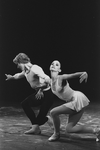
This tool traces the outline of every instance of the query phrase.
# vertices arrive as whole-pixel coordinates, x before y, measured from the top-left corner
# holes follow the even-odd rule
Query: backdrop
[[[20,71],[13,62],[13,59],[18,53],[23,52],[27,54],[30,58],[33,64],[37,64],[42,67],[46,74],[50,75],[49,68],[52,61],[56,59],[60,61],[62,66],[62,73],[72,73],[80,71],[86,71],[88,74],[88,82],[80,84],[79,82],[79,78],[74,79],[70,81],[70,85],[73,89],[82,91],[89,98],[91,102],[99,102],[100,96],[100,60],[99,62],[100,48],[100,12],[99,10],[100,6],[100,0],[86,0],[82,1],[78,0],[67,1],[67,0],[60,1],[54,0],[53,1],[47,0],[34,0],[30,1],[18,0],[1,0],[0,3],[0,20],[1,24],[0,31],[1,32],[0,37],[0,97],[0,106],[17,104],[19,105],[22,100],[30,94],[32,94],[33,91],[27,82],[24,78],[19,80],[5,81],[6,78],[5,73],[10,74],[14,74]]]

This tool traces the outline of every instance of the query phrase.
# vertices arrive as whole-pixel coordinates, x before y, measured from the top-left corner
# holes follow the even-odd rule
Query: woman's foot
[[[48,139],[51,143],[53,141],[57,141],[60,137],[60,133],[55,133]]]
[[[41,129],[40,131],[39,125],[32,125],[32,128],[24,133],[27,134],[35,134],[36,135],[41,134]]]
[[[96,140],[97,142],[100,141],[100,128],[97,126],[94,130],[94,132],[96,136]]]

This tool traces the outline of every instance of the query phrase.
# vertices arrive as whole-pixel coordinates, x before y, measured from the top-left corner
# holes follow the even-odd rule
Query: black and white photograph
[[[1,69],[0,78],[0,150],[46,150],[100,150],[100,0],[86,0],[82,1],[78,0],[58,0],[32,0],[28,1],[22,0],[0,0],[0,71]]]

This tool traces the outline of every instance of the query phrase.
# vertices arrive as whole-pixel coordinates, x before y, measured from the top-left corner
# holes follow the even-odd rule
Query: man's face
[[[24,64],[20,63],[18,63],[17,67],[22,70],[24,70]]]
[[[60,70],[60,66],[61,66],[59,61],[53,61],[50,67],[51,72],[52,70],[55,71],[59,71]]]

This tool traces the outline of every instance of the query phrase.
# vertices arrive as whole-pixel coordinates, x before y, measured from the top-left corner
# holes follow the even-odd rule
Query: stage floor
[[[67,120],[67,116],[63,115],[59,116],[61,117],[61,122],[62,122],[61,126],[63,130],[61,133],[61,137],[59,140],[59,141],[54,142],[50,142],[49,143],[48,138],[52,135],[53,131],[48,125],[47,123],[40,127],[42,131],[41,135],[25,135],[24,132],[29,129],[30,129],[31,125],[30,122],[26,116],[21,108],[13,107],[1,107],[0,110],[0,150],[43,150],[41,149],[46,150],[99,150],[100,148],[100,142],[96,142],[95,140],[95,136],[94,135],[86,134],[72,134],[65,136],[64,133],[65,128],[65,124]],[[80,124],[86,124],[90,126],[94,127],[98,125],[100,126],[100,104],[90,104],[90,106],[88,107],[79,123]]]

